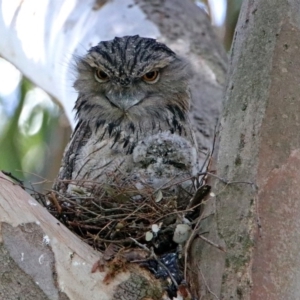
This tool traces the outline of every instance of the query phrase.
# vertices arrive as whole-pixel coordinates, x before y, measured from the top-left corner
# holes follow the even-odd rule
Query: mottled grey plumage
[[[126,36],[115,40],[101,42],[96,46],[91,48],[85,56],[77,59],[77,66],[78,76],[75,82],[74,86],[78,93],[78,98],[75,107],[77,114],[78,122],[65,153],[60,171],[54,188],[64,193],[71,193],[77,190],[79,185],[85,188],[91,187],[94,182],[100,182],[113,181],[115,173],[120,172],[127,178],[156,187],[167,182],[190,177],[197,173],[197,147],[187,119],[187,115],[190,103],[190,95],[188,87],[191,71],[188,63],[179,57],[165,45],[157,42],[153,39],[136,36]]]

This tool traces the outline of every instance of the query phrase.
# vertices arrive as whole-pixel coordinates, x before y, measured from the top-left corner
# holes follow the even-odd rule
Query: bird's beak
[[[132,107],[138,104],[138,103],[144,98],[138,95],[108,95],[110,96],[105,96],[112,105],[117,107],[124,111],[127,111]]]

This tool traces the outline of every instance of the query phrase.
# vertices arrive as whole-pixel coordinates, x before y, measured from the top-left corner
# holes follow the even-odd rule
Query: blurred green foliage
[[[31,180],[35,178],[34,174],[41,174],[46,164],[47,166],[46,157],[51,133],[58,124],[59,116],[59,107],[54,104],[50,107],[41,102],[37,102],[32,105],[29,111],[27,97],[34,87],[26,78],[22,78],[20,85],[19,100],[15,109],[11,116],[7,115],[3,116],[7,121],[1,129],[0,134],[0,169],[11,173],[18,178],[24,180]],[[26,109],[27,113],[23,114]],[[3,101],[0,102],[3,106]]]
[[[224,26],[225,32],[223,40],[224,46],[227,51],[229,51],[230,50],[234,34],[235,29],[238,19],[242,3],[243,0],[227,0],[227,8],[225,21]]]
[[[18,123],[22,109],[24,105],[25,96],[30,87],[29,81],[23,80],[21,86],[21,91],[20,95],[19,102],[12,117],[10,118],[6,115],[7,123],[1,131],[0,142],[0,152],[1,156],[0,165],[1,170],[10,171],[16,175],[16,170],[22,170],[22,166],[21,159],[22,155],[21,154],[24,150],[19,142],[20,140],[20,133],[18,129]],[[19,173],[18,176],[22,179],[24,179],[23,173]]]

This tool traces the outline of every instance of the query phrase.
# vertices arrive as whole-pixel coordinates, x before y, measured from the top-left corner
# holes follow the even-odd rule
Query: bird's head
[[[165,45],[150,38],[144,38],[137,36],[117,37],[110,41],[104,41],[91,48],[85,56],[77,59],[77,66],[78,76],[74,86],[79,94],[75,108],[79,119],[121,122],[125,120],[135,123],[149,119],[160,122],[166,119],[168,114],[176,114],[179,119],[184,120],[189,108],[190,100],[188,84],[191,75],[189,64],[178,56]]]

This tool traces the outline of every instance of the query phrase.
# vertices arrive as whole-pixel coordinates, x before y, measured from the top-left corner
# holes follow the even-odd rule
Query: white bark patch
[[[49,245],[50,243],[50,239],[48,235],[44,235],[43,238],[43,244],[45,245]]]

